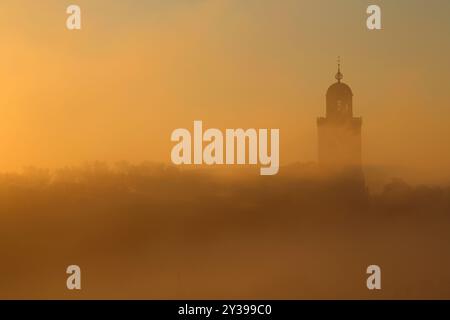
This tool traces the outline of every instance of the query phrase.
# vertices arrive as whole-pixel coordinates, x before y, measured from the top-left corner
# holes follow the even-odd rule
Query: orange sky
[[[65,9],[72,1],[50,0],[3,0],[0,5],[0,125],[1,145],[0,171],[18,170],[25,166],[53,167],[82,164],[87,161],[170,161],[170,132],[179,127],[192,127],[193,120],[202,120],[205,126],[219,128],[280,128],[280,155],[282,164],[298,161],[316,161],[316,117],[325,114],[325,90],[334,80],[337,56],[342,55],[344,79],[353,89],[355,116],[363,116],[363,150],[365,164],[392,168],[424,182],[450,178],[450,93],[448,89],[450,45],[448,39],[450,2],[446,0],[416,1],[377,1],[383,11],[383,31],[368,31],[365,26],[366,8],[370,1],[294,0],[274,1],[240,0],[153,1],[85,0],[76,1],[82,8],[83,30],[74,32],[65,29]]]

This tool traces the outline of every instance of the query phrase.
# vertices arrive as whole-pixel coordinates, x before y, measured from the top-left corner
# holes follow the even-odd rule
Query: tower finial
[[[341,63],[341,59],[339,55],[338,57],[338,61],[337,59],[338,65],[338,71],[335,77],[338,82],[339,84],[343,78],[343,74],[341,72],[340,67]]]

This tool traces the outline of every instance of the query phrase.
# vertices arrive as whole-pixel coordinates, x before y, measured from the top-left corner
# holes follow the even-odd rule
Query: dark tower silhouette
[[[346,84],[342,82],[343,76],[340,69],[340,59],[338,62],[338,71],[335,77],[337,81],[328,88],[326,95],[326,116],[317,118],[318,132],[318,157],[320,168],[327,178],[328,194],[332,197],[327,199],[331,203],[363,208],[367,206],[368,202],[368,193],[362,169],[361,148],[361,136],[362,118],[353,116],[353,94],[351,88]]]
[[[346,84],[342,82],[343,76],[340,69],[340,61],[338,61],[338,71],[335,77],[337,81],[328,88],[326,95],[326,116],[317,118],[318,132],[318,156],[319,164],[323,170],[334,172],[338,174],[362,174],[361,161],[361,134],[362,118],[353,116],[353,94],[351,88]]]

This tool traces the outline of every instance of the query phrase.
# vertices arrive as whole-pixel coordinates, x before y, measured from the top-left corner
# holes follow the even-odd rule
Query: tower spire
[[[338,61],[337,59],[338,65],[338,71],[336,75],[335,76],[335,77],[339,84],[343,78],[343,74],[342,74],[340,69],[341,63],[341,59],[339,55],[338,57]]]

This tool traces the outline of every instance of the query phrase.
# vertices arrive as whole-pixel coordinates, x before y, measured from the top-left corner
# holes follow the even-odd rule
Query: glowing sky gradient
[[[450,43],[448,39],[450,28],[450,2],[446,0],[416,0],[376,1],[382,7],[383,31],[368,31],[365,26],[366,8],[372,1],[300,0],[139,1],[101,0],[75,1],[82,9],[82,32],[71,32],[65,29],[65,8],[74,1],[51,0],[5,0],[0,3],[0,137],[0,171],[16,170],[25,166],[56,167],[98,160],[112,163],[121,160],[170,162],[170,134],[175,128],[192,126],[193,120],[202,120],[205,126],[217,128],[281,128],[281,163],[316,161],[317,149],[316,118],[325,113],[325,90],[334,80],[337,56],[342,55],[344,79],[353,89],[355,115],[363,117],[363,152],[366,165],[399,168],[420,180],[429,181],[450,178]]]

